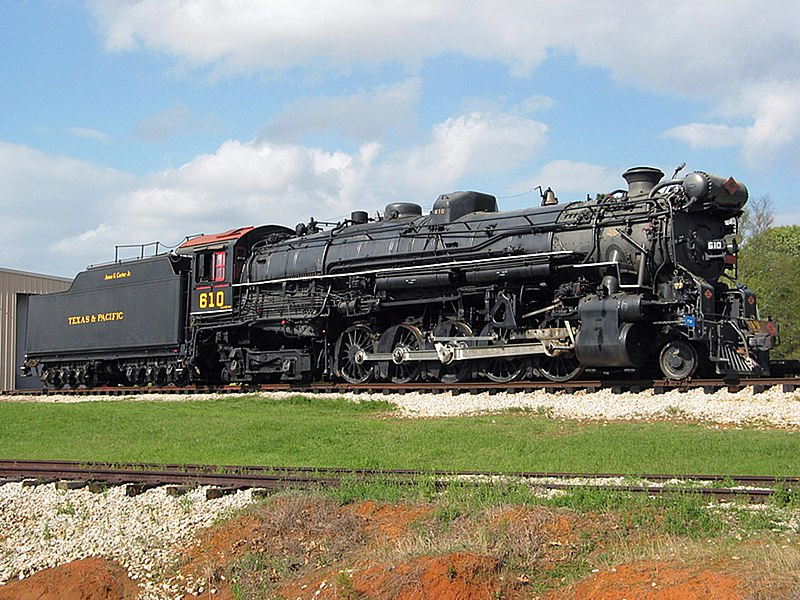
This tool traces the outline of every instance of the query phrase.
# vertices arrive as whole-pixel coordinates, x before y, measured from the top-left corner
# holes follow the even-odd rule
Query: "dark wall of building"
[[[37,376],[25,377],[21,376],[21,369],[24,358],[24,354],[28,307],[29,294],[17,294],[17,317],[16,340],[16,362],[14,368],[14,389],[18,390],[31,389],[40,389],[43,385]]]
[[[19,363],[18,358],[19,352],[17,328],[19,323],[17,312],[19,295],[52,293],[68,289],[71,284],[71,280],[67,279],[5,269],[0,268],[0,390],[9,390],[15,388]],[[24,335],[21,339],[24,345]]]

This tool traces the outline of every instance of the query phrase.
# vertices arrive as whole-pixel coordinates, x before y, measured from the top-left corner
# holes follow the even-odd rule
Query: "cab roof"
[[[229,230],[221,233],[202,235],[188,239],[178,247],[178,250],[192,249],[197,247],[210,245],[233,240],[238,240],[256,228],[252,226],[247,226]]]

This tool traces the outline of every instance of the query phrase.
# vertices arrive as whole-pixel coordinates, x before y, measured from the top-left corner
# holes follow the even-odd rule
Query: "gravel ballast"
[[[592,392],[583,391],[550,393],[543,389],[516,393],[455,394],[451,393],[360,394],[315,394],[319,398],[345,398],[354,402],[387,401],[397,405],[400,416],[412,418],[452,417],[521,409],[552,418],[590,420],[681,420],[698,421],[728,425],[750,425],[792,428],[800,427],[800,393],[782,391],[781,386],[774,386],[756,395],[749,386],[735,393],[723,388],[711,394],[699,389],[684,391],[672,390],[658,395],[651,391],[615,393],[609,389]],[[115,401],[190,401],[224,399],[230,394],[196,394],[184,395],[152,393],[132,396],[114,396],[94,395],[0,396],[0,402],[46,402],[61,403]],[[260,398],[278,400],[298,394],[287,392],[260,392],[253,395]]]

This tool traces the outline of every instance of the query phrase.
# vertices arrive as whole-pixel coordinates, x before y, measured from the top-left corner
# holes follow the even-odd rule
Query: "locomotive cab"
[[[235,306],[234,285],[240,281],[245,262],[254,244],[272,235],[290,235],[294,232],[282,226],[268,225],[260,227],[251,226],[239,228],[216,234],[198,236],[187,240],[178,249],[178,253],[194,257],[193,266],[190,305],[190,314],[194,316],[209,316],[230,314]]]
[[[178,248],[178,253],[191,254],[194,258],[191,289],[190,309],[191,315],[205,315],[229,313],[232,309],[232,283],[236,274],[237,256],[242,257],[246,256],[246,248],[239,241],[254,228],[248,227],[231,230],[223,233],[196,237],[188,240]]]

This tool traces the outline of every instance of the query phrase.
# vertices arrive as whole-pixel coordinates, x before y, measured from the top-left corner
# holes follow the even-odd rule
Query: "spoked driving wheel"
[[[483,372],[487,378],[496,383],[507,383],[516,380],[521,377],[524,372],[526,362],[524,358],[514,357],[499,356],[486,359],[483,363]],[[502,347],[508,343],[509,329],[500,328],[490,322],[481,332],[481,337],[495,336],[495,340],[479,342],[482,345]]]
[[[404,352],[421,350],[424,345],[422,333],[416,326],[409,324],[402,324],[391,327],[383,336],[388,336],[386,342],[381,338],[381,346],[385,343],[392,349],[393,359],[388,365],[388,377],[392,382],[400,384],[412,382],[418,378],[422,370],[422,363],[418,361],[407,361],[403,359]]]
[[[375,335],[369,327],[362,325],[356,325],[349,328],[342,333],[337,341],[335,349],[336,363],[336,373],[350,383],[356,384],[365,383],[371,380],[374,370],[374,366],[363,361],[363,353],[374,353]]]
[[[570,352],[569,353],[551,356],[543,356],[539,357],[536,363],[537,370],[542,376],[551,381],[563,383],[571,380],[577,377],[583,372],[584,368],[580,363],[574,353]]]
[[[470,361],[454,361],[449,364],[438,363],[436,370],[436,375],[439,380],[444,383],[456,383],[464,381],[468,379],[471,371]],[[434,338],[452,338],[471,337],[473,334],[471,328],[465,323],[453,320],[449,320],[441,323],[435,327],[434,332]],[[458,339],[450,339],[443,342],[444,343],[455,345],[458,343]]]
[[[575,334],[568,321],[558,318],[544,319],[540,326],[541,330],[550,333],[542,343],[548,353],[539,355],[534,362],[536,372],[546,379],[560,383],[568,382],[580,376],[585,369],[576,356],[574,350],[574,338]]]

